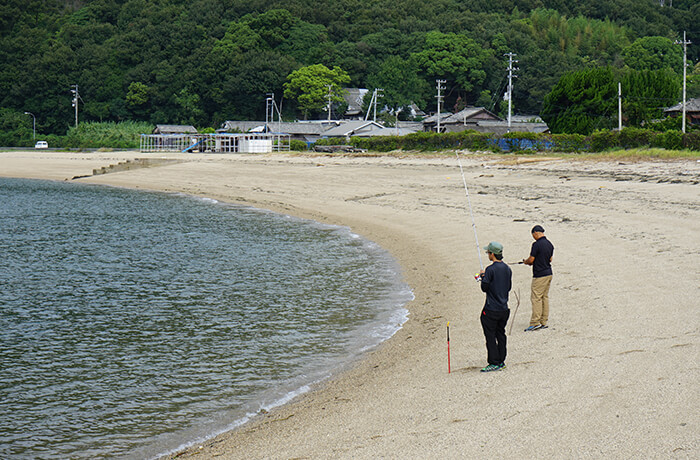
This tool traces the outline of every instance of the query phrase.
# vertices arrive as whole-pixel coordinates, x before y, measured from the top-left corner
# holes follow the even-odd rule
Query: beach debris
[[[367,149],[363,149],[354,147],[350,145],[314,145],[314,151],[318,152],[327,153],[335,153],[339,152],[352,153],[362,153],[367,152]]]

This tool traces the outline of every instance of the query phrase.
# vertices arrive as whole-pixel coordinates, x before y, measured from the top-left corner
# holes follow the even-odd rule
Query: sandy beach
[[[496,240],[504,245],[504,259],[514,270],[507,369],[486,374],[478,372],[486,363],[486,349],[478,316],[485,298],[472,276],[479,271],[479,260],[465,192],[456,157],[263,155],[24,152],[0,152],[0,176],[59,180],[197,195],[345,226],[382,246],[398,260],[415,295],[405,327],[361,361],[288,404],[259,416],[248,424],[177,454],[177,458],[283,459],[584,458],[700,458],[700,160],[628,162],[461,154],[480,245]],[[541,224],[555,247],[549,329],[525,333],[530,314],[531,268],[513,263],[529,256],[531,226]],[[145,167],[93,176],[93,170],[135,158],[150,159]],[[446,322],[450,321],[451,373],[447,372]],[[515,313],[517,292],[521,303]]]

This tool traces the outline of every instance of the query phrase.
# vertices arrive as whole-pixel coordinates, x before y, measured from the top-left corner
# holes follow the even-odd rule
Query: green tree
[[[690,98],[695,98],[700,97],[700,62],[696,63],[691,72],[687,72],[687,79],[686,83],[687,97]]]
[[[203,112],[200,107],[200,98],[198,94],[193,92],[186,88],[184,88],[173,96],[175,103],[182,108],[181,114],[176,121],[180,123],[187,123],[195,125],[202,124],[203,122],[202,116]]]
[[[318,113],[327,105],[329,89],[330,88],[332,102],[343,102],[343,86],[350,82],[350,78],[347,73],[337,66],[331,69],[321,64],[316,64],[301,68],[288,75],[287,81],[284,85],[284,97],[297,101],[297,106],[302,112],[306,118],[311,113]]]
[[[612,119],[617,105],[617,97],[616,78],[612,67],[604,67],[572,72],[563,75],[551,91],[545,98],[541,115],[553,133],[574,133],[587,135],[598,129],[612,128],[614,124]]]
[[[564,75],[546,97],[541,115],[554,133],[575,133],[587,135],[598,129],[609,129],[617,126],[618,108],[618,82],[621,82],[623,99],[623,121],[625,125],[638,127],[662,116],[662,109],[675,103],[680,88],[678,78],[670,69],[651,71],[622,70],[606,67],[571,72]]]
[[[637,127],[663,117],[663,108],[674,105],[680,92],[681,84],[676,74],[669,69],[656,70],[628,71],[621,78],[623,99],[623,116],[626,126],[633,126]]]
[[[419,77],[416,70],[416,66],[412,60],[406,60],[396,56],[391,56],[382,63],[377,73],[368,77],[367,83],[370,88],[384,88],[384,97],[381,103],[393,110],[408,106],[412,103],[416,103],[420,107],[425,107],[427,101],[431,95],[431,88],[426,81]]]
[[[644,70],[681,69],[682,65],[682,48],[676,45],[670,39],[663,37],[653,36],[651,37],[643,37],[636,40],[629,46],[622,50],[622,55],[626,65],[635,70]]]
[[[148,86],[140,82],[133,82],[129,85],[126,97],[127,105],[131,107],[138,107],[142,106],[148,102],[149,98],[148,94],[149,90]]]
[[[430,81],[437,79],[446,79],[448,86],[447,93],[452,95],[452,99],[465,96],[470,93],[478,95],[487,75],[485,69],[486,63],[491,55],[491,51],[482,47],[474,40],[462,34],[446,33],[435,31],[426,34],[425,48],[420,52],[413,54],[413,58],[425,77]]]
[[[16,110],[7,108],[0,108],[0,145],[5,146],[29,146],[33,140],[33,121],[32,117]]]

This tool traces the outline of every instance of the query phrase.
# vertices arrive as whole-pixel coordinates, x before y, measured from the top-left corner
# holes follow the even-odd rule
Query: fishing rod
[[[520,304],[520,291],[518,288],[518,290],[514,292],[517,302],[516,306],[515,311],[511,320],[511,325],[508,334],[510,336],[512,332],[513,325],[515,321],[515,317],[517,314],[518,309]],[[448,342],[448,346],[449,348],[449,344]]]
[[[481,251],[478,240],[477,232],[471,204],[470,197],[465,176],[459,154],[456,150],[455,153],[457,158],[466,195],[473,228],[480,268],[482,271],[484,268],[482,260]],[[474,277],[478,279],[478,277]]]

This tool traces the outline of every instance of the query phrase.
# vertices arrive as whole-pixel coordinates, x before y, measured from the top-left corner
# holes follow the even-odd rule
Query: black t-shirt
[[[486,268],[481,282],[481,290],[486,293],[485,309],[492,310],[503,311],[508,310],[508,296],[512,286],[512,272],[509,266],[503,262],[495,262]]]
[[[534,257],[533,270],[533,278],[548,276],[553,274],[550,261],[553,255],[554,247],[551,242],[548,241],[545,236],[542,236],[532,244],[530,256]]]

